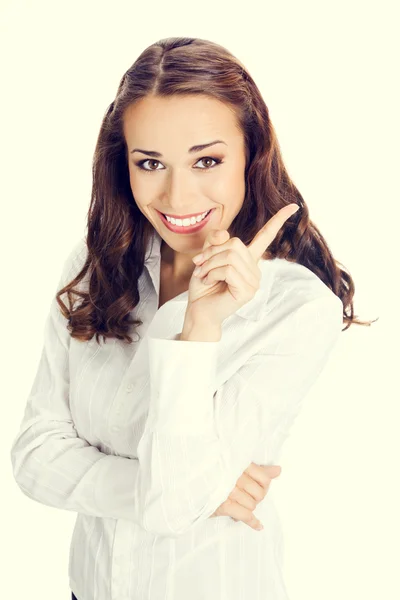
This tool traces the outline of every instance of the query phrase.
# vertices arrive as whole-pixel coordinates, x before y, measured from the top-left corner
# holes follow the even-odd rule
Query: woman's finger
[[[281,467],[277,465],[259,465],[252,462],[238,479],[234,488],[225,502],[221,504],[211,517],[222,516],[229,516],[236,522],[241,521],[256,529],[260,521],[252,514],[258,504],[265,496],[268,491],[272,479],[280,475]]]
[[[272,479],[280,475],[281,471],[281,467],[278,465],[259,465],[253,462],[247,467],[247,469],[243,472],[248,474],[251,478],[258,482],[262,486],[267,486]]]
[[[261,525],[260,521],[255,516],[251,510],[246,508],[234,500],[228,498],[219,508],[219,512],[220,516],[229,516],[236,521],[241,521],[254,529]]]
[[[245,261],[241,254],[233,249],[227,249],[227,250],[216,253],[206,260],[194,270],[193,274],[200,279],[206,276],[213,269],[230,265],[234,267],[237,271],[251,287],[258,288],[261,277],[261,270],[257,265],[253,264],[253,268],[249,268],[249,263]]]
[[[266,224],[262,227],[254,237],[251,243],[247,247],[254,260],[258,263],[263,254],[275,238],[278,232],[283,226],[285,223],[300,207],[294,203],[293,203],[282,208],[268,220]]]
[[[236,502],[245,508],[251,511],[255,510],[260,500],[256,500],[252,494],[242,488],[235,486],[234,490],[230,494],[228,498]]]
[[[269,486],[271,480],[267,477],[265,483],[261,485],[255,480],[245,472],[244,472],[238,480],[234,489],[230,494],[236,494],[236,489],[243,490],[247,495],[251,497],[253,501],[257,504],[262,500],[263,500],[268,490]],[[237,499],[234,495],[233,498]],[[255,506],[252,509],[254,510]]]
[[[218,237],[213,239],[214,243],[202,251],[202,253],[197,255],[192,258],[193,262],[197,265],[202,265],[214,255],[231,250],[241,257],[249,269],[254,269],[255,264],[256,264],[244,243],[237,237],[228,238],[225,242],[219,243],[220,241]],[[214,230],[215,235],[218,234],[222,235],[225,234],[230,235],[226,230]],[[260,273],[261,277],[261,271],[256,268],[255,272],[256,276]]]
[[[241,273],[240,273],[231,264],[210,270],[206,276],[200,280],[206,285],[212,285],[219,282],[224,282],[228,285],[231,295],[239,302],[246,302],[250,300],[254,297],[255,291],[259,287],[258,282],[256,287],[249,285]]]

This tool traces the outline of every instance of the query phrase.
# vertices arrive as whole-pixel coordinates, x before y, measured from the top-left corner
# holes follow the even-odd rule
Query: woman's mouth
[[[171,231],[177,233],[194,233],[200,230],[209,222],[212,215],[215,209],[211,209],[198,216],[196,219],[201,218],[201,220],[194,223],[190,223],[193,221],[194,217],[191,219],[173,219],[176,223],[169,222],[164,214],[157,210],[164,225]]]

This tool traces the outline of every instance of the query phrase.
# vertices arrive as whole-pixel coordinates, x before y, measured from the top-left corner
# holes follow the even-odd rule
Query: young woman
[[[307,206],[285,169],[267,107],[247,70],[230,52],[215,43],[195,38],[168,38],[147,48],[123,77],[103,120],[94,156],[92,193],[86,236],[73,247],[66,261],[46,323],[43,352],[20,429],[11,449],[14,475],[23,493],[41,503],[78,513],[70,549],[69,580],[74,599],[83,600],[167,599],[176,600],[287,599],[282,573],[282,540],[278,514],[267,491],[289,430],[299,412],[301,402],[325,365],[345,323],[371,324],[353,317],[354,280],[335,261],[324,238],[309,217]],[[66,293],[69,307],[60,299]],[[259,520],[265,529],[255,531]]]

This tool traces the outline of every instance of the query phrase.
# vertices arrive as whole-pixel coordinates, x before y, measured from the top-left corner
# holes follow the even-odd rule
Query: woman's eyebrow
[[[220,140],[216,140],[214,141],[209,143],[198,145],[193,146],[189,148],[188,153],[194,153],[202,150],[210,146],[220,143],[227,145],[224,141]],[[155,157],[162,157],[162,154],[156,151],[150,151],[142,149],[136,148],[134,148],[131,152],[131,153],[138,152]]]

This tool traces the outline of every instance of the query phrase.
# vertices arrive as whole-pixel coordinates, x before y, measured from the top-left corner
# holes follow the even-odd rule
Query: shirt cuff
[[[146,427],[162,432],[183,435],[202,435],[210,433],[214,436],[214,414],[213,399],[215,386],[217,365],[217,357],[219,342],[204,342],[177,340],[175,335],[173,339],[148,338],[149,365],[150,379],[150,405]]]

